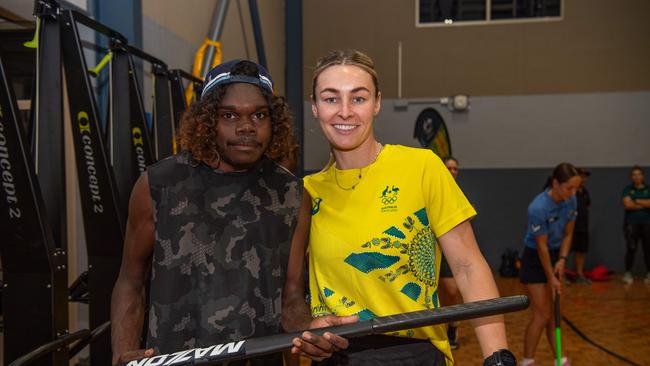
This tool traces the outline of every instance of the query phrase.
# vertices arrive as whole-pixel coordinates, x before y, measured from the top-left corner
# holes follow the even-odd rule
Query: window
[[[461,22],[481,23],[511,20],[536,20],[561,17],[562,0],[416,0],[416,13],[417,25],[422,26],[441,24],[451,24]]]

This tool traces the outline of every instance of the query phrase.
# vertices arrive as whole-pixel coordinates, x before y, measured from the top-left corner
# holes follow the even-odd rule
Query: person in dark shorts
[[[271,77],[263,67],[249,61],[235,60],[218,65],[208,73],[200,99],[183,116],[179,131],[181,152],[149,167],[136,183],[131,194],[122,265],[113,293],[111,317],[113,365],[158,354],[167,354],[194,348],[276,334],[282,332],[283,295],[289,255],[295,230],[306,219],[298,215],[303,199],[302,181],[276,162],[288,157],[295,145],[289,108],[284,98],[274,95]],[[320,360],[331,355],[331,349],[347,347],[347,340],[329,333],[326,337],[311,336],[309,348],[301,348],[302,353]],[[144,325],[146,277],[150,280],[150,303],[145,350],[141,348],[140,336]],[[282,353],[246,361],[253,365],[282,365]],[[323,326],[343,323],[347,320],[329,318],[310,325]]]
[[[630,176],[631,182],[623,191],[623,204],[625,209],[624,232],[626,244],[625,265],[625,274],[623,278],[624,283],[629,284],[633,283],[632,270],[636,251],[640,243],[643,249],[646,269],[645,283],[650,285],[650,188],[645,184],[644,177],[644,173],[641,167],[636,166],[631,169]]]
[[[450,267],[443,253],[441,259],[439,285],[440,301],[442,306],[448,306],[462,303],[463,301],[462,297],[455,281]],[[450,347],[453,351],[459,348],[458,337],[458,322],[447,323],[447,334],[449,341]],[[451,156],[441,159],[453,177],[457,179],[459,172],[459,163],[457,159]]]
[[[576,192],[580,184],[581,179],[577,169],[569,163],[562,163],[555,167],[547,182],[545,190],[536,196],[528,207],[528,218],[527,231],[524,241],[525,245],[521,261],[520,278],[530,299],[532,314],[524,335],[524,359],[520,362],[521,366],[535,366],[534,357],[541,333],[545,331],[552,353],[556,353],[554,330],[553,299],[561,294],[566,258],[570,249],[577,212]],[[562,366],[570,366],[568,358],[562,357]]]
[[[576,193],[577,205],[577,212],[571,248],[575,255],[576,277],[574,283],[590,283],[591,281],[585,276],[584,271],[585,257],[589,247],[589,211],[591,203],[589,192],[585,185],[587,180],[591,173],[583,168],[577,168],[581,178],[580,185]]]

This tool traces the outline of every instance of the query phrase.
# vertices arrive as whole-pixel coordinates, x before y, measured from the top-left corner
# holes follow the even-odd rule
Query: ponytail
[[[544,190],[552,187],[553,180],[557,180],[559,184],[566,182],[570,179],[575,176],[579,176],[580,175],[577,169],[572,164],[564,162],[558,165],[553,169],[552,175],[548,177],[544,186]]]

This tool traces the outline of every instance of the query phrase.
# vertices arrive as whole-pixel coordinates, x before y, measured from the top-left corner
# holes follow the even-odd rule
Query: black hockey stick
[[[529,301],[527,296],[519,295],[456,305],[430,310],[411,312],[376,318],[351,324],[309,330],[315,334],[322,335],[327,331],[344,337],[356,337],[389,332],[462,320],[477,318],[522,310],[528,307]],[[182,365],[206,365],[228,361],[251,358],[290,349],[294,338],[300,338],[303,332],[294,332],[215,345],[176,352],[128,362],[125,366],[159,366]]]

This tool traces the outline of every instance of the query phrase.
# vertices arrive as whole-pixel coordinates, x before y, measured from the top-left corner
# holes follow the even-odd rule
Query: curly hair
[[[217,87],[202,99],[194,103],[182,115],[177,141],[182,151],[189,151],[194,159],[206,163],[211,163],[218,159],[216,139],[218,133],[217,118],[217,110],[221,104],[229,85],[223,85]],[[272,128],[271,142],[264,154],[271,159],[277,161],[292,157],[295,153],[298,147],[293,131],[293,117],[289,106],[284,97],[273,95],[260,88],[269,105]]]

